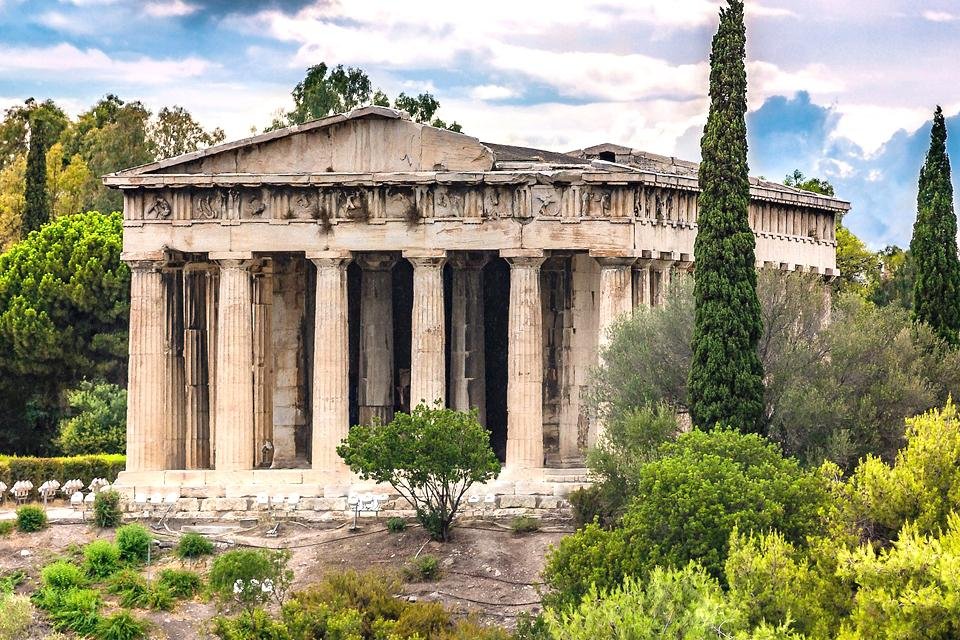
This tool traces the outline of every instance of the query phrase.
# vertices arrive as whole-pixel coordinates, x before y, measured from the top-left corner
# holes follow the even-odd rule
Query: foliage
[[[835,191],[833,186],[829,181],[815,177],[807,177],[797,168],[792,174],[788,174],[784,180],[784,184],[798,189],[831,197],[835,196]]]
[[[264,609],[255,608],[251,610],[242,612],[235,618],[230,618],[219,616],[213,620],[213,634],[222,640],[289,640],[292,636],[288,633],[286,624],[273,620]],[[315,637],[327,637],[325,636],[311,636]]]
[[[202,585],[202,581],[199,575],[193,571],[174,569],[165,569],[160,571],[158,578],[158,584],[167,588],[174,597],[180,599],[193,597],[199,592]]]
[[[21,238],[29,233],[38,229],[50,219],[50,210],[46,187],[47,178],[46,171],[46,154],[49,143],[48,123],[39,113],[30,118],[30,138],[25,177],[25,207],[22,220]]]
[[[0,536],[5,536],[10,534],[14,530],[15,526],[15,520],[2,520],[0,523]]]
[[[15,158],[0,170],[0,251],[6,251],[16,242],[20,239],[23,213],[25,208],[25,200],[24,196],[25,186],[26,160],[25,155],[21,154]]]
[[[723,593],[717,581],[696,564],[691,563],[682,569],[674,570],[659,568],[654,569],[645,583],[629,577],[607,592],[593,585],[574,609],[563,610],[547,609],[544,617],[553,639],[560,640],[598,640],[627,638],[638,640],[653,640],[667,637],[688,640],[704,640],[720,637],[719,630],[728,633],[736,631],[743,625],[739,613],[725,601]]]
[[[121,455],[94,455],[71,457],[49,458],[19,457],[0,455],[0,481],[11,487],[18,480],[30,480],[34,486],[34,493],[47,480],[56,479],[62,482],[68,479],[79,478],[87,487],[94,478],[105,478],[112,483],[125,467],[125,457]]]
[[[27,632],[34,622],[33,609],[29,598],[0,591],[0,640],[14,640],[27,637]]]
[[[478,422],[476,411],[468,413],[447,409],[439,405],[431,407],[421,402],[410,414],[399,412],[389,424],[358,425],[353,427],[337,451],[351,469],[363,478],[391,484],[415,509],[418,520],[436,541],[449,539],[451,525],[466,492],[472,484],[492,479],[500,472],[500,465],[490,445],[489,432]]]
[[[35,505],[26,505],[19,507],[16,511],[16,526],[19,532],[30,533],[42,530],[47,527],[47,518],[46,513],[42,507]]]
[[[127,524],[117,529],[115,542],[120,552],[120,559],[128,563],[140,564],[147,561],[152,540],[152,536],[146,528],[139,524]]]
[[[700,186],[698,228],[694,249],[696,266],[694,291],[695,309],[691,365],[688,384],[690,413],[693,423],[704,428],[730,427],[747,432],[759,432],[763,425],[764,405],[763,368],[756,348],[763,330],[756,288],[755,238],[748,219],[749,188],[745,116],[746,110],[745,32],[743,0],[728,0],[728,6],[721,10],[719,28],[711,46],[710,107],[701,145],[702,158],[698,175]]]
[[[574,490],[568,496],[575,524],[579,528],[591,523],[595,523],[604,528],[610,528],[618,522],[627,499],[626,493],[611,483],[601,481],[591,485]]]
[[[412,581],[422,581],[426,582],[438,580],[441,573],[439,561],[436,556],[429,554],[425,554],[413,559],[405,571],[405,577]]]
[[[863,241],[842,224],[838,224],[836,231],[836,260],[837,268],[840,274],[834,285],[838,293],[852,292],[865,297],[870,290],[872,285],[880,279],[880,268],[881,262],[875,254],[869,250]]]
[[[66,398],[72,415],[60,421],[57,445],[62,452],[69,456],[106,453],[119,454],[124,453],[126,448],[126,415],[127,391],[120,386],[105,382],[96,382],[85,380],[80,382],[79,386],[66,392]]]
[[[880,278],[869,294],[869,300],[880,306],[895,304],[907,309],[912,309],[912,294],[915,277],[915,270],[912,257],[909,250],[904,250],[896,246],[888,246],[878,254],[881,265]]]
[[[178,543],[175,551],[177,556],[183,559],[188,558],[197,558],[204,555],[209,555],[213,553],[213,543],[201,534],[188,532],[182,535]]]
[[[271,601],[282,604],[293,577],[293,572],[286,567],[291,553],[286,550],[271,551],[248,549],[241,549],[228,552],[216,558],[210,571],[209,582],[211,589],[224,603],[235,602],[249,612],[255,607]]]
[[[120,611],[101,619],[96,629],[95,635],[98,640],[139,640],[147,636],[149,626],[146,622],[136,618],[126,611]]]
[[[148,608],[148,598],[150,590],[150,586],[146,579],[133,569],[123,569],[110,577],[106,589],[108,593],[119,596],[119,604],[125,608]]]
[[[96,540],[91,542],[84,547],[84,569],[87,575],[94,579],[103,579],[117,572],[120,568],[120,551],[116,544],[106,540]]]
[[[561,605],[576,603],[594,583],[599,589],[611,588],[628,575],[643,579],[656,565],[679,567],[695,559],[712,575],[722,580],[730,533],[735,529],[759,532],[776,526],[790,542],[799,543],[819,529],[818,512],[828,499],[827,486],[821,477],[800,467],[796,460],[783,457],[777,447],[759,436],[740,434],[734,431],[719,430],[709,433],[694,431],[660,447],[658,459],[640,467],[633,499],[619,526],[610,532],[592,524],[567,537],[549,554],[544,576],[551,591],[547,601]]]
[[[80,567],[64,560],[58,560],[44,567],[41,573],[41,584],[43,588],[47,588],[59,591],[64,591],[75,588],[80,588],[86,586],[87,582],[86,577]]]
[[[174,597],[169,588],[161,584],[155,583],[151,585],[143,596],[143,601],[146,607],[158,611],[169,611],[173,609],[174,605]]]
[[[149,125],[147,130],[148,144],[155,157],[159,159],[174,157],[222,142],[225,138],[225,132],[219,127],[207,132],[182,106],[162,107],[156,117]]]
[[[386,524],[387,530],[392,533],[398,533],[403,532],[406,528],[407,524],[405,519],[401,517],[392,517],[386,520]]]
[[[122,521],[122,512],[120,504],[121,498],[120,493],[112,489],[98,491],[95,496],[93,509],[94,515],[94,522],[98,527],[105,528],[113,528],[118,526]]]
[[[960,259],[957,248],[957,222],[953,204],[950,163],[946,148],[947,132],[942,109],[938,106],[934,115],[930,146],[919,179],[917,216],[910,245],[915,271],[913,294],[913,319],[930,325],[939,337],[954,346],[960,344]]]
[[[97,591],[89,589],[75,589],[65,591],[58,606],[50,612],[54,627],[58,630],[65,631],[72,631],[80,635],[90,635],[94,633],[100,621],[98,612],[100,607],[100,597]]]
[[[515,534],[519,534],[535,532],[540,530],[541,524],[540,519],[532,516],[518,516],[511,521],[510,526],[512,530]]]
[[[74,214],[84,210],[85,200],[96,179],[92,174],[86,162],[80,154],[76,154],[71,158],[65,157],[63,143],[57,142],[51,146],[46,155],[46,187],[49,203],[51,218]]]

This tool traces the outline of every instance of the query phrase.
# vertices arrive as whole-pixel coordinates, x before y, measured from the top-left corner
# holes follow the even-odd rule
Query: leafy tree
[[[78,387],[66,392],[66,398],[72,415],[60,421],[60,432],[56,444],[64,454],[69,456],[104,453],[124,453],[126,446],[126,412],[127,394],[126,390],[116,385],[104,382],[83,381]]]
[[[811,192],[831,197],[835,196],[835,191],[833,186],[829,181],[815,177],[808,178],[797,168],[792,174],[788,174],[784,180],[784,185]]]
[[[84,159],[78,153],[69,159],[64,157],[63,143],[57,142],[48,150],[46,159],[47,191],[50,205],[51,217],[56,217],[73,214],[82,211],[86,201],[94,187],[96,177],[92,175]]]
[[[757,345],[763,329],[756,289],[755,239],[748,220],[749,188],[745,116],[746,108],[745,33],[743,0],[728,0],[728,7],[721,9],[719,30],[713,40],[711,56],[710,93],[711,105],[701,145],[699,227],[695,243],[696,274],[694,291],[695,319],[692,347],[693,356],[689,377],[690,411],[694,424],[707,428],[728,426],[747,432],[761,431],[763,421],[763,368],[757,352]]]
[[[434,407],[421,403],[409,414],[399,412],[389,424],[355,425],[337,451],[351,469],[363,478],[388,483],[415,509],[417,519],[435,540],[445,541],[449,539],[451,526],[465,494],[472,484],[492,479],[500,472],[500,465],[490,445],[489,434],[478,421],[476,414],[455,411],[438,406]]]
[[[154,161],[155,157],[151,149],[147,131],[150,113],[139,101],[123,104],[114,114],[112,119],[99,128],[90,130],[84,135],[81,153],[93,174],[98,176]],[[118,190],[108,189],[97,180],[89,205],[93,209],[101,211],[117,211],[122,209],[122,195]]]
[[[249,613],[254,607],[273,601],[282,606],[288,589],[293,579],[293,573],[287,566],[291,555],[289,550],[240,549],[224,553],[215,559],[210,571],[209,582],[212,591],[225,603],[235,602]]]
[[[22,237],[39,228],[50,219],[50,209],[47,191],[46,156],[47,148],[47,125],[43,118],[35,116],[30,120],[31,130],[31,135],[26,167],[25,182],[25,206],[22,221]]]
[[[912,293],[915,279],[913,261],[909,250],[904,250],[896,246],[888,246],[878,254],[881,267],[879,278],[876,284],[869,293],[869,300],[880,306],[886,306],[890,304],[896,304],[908,310],[912,308],[913,298]]]
[[[225,138],[225,133],[220,127],[208,132],[183,107],[175,106],[171,108],[165,107],[158,112],[155,120],[148,127],[148,142],[156,158],[166,158],[180,155],[222,142]]]
[[[839,224],[836,230],[836,262],[840,275],[835,284],[835,288],[839,293],[852,292],[862,296],[867,296],[872,286],[879,282],[881,261],[878,256],[869,250],[860,238],[843,225]]]
[[[25,200],[24,196],[25,188],[26,158],[22,153],[0,170],[0,252],[5,251],[13,244],[20,239]]]
[[[27,154],[31,132],[32,120],[39,119],[45,123],[45,137],[39,142],[48,147],[54,143],[68,125],[68,117],[51,99],[39,103],[33,98],[29,98],[22,104],[7,109],[0,124],[0,168],[4,167],[19,157]]]
[[[910,246],[915,268],[915,279],[913,291],[913,316],[916,321],[929,324],[939,336],[952,345],[960,344],[960,260],[957,248],[957,223],[953,205],[950,162],[946,149],[947,131],[942,111],[939,105],[935,111],[929,150],[919,178],[918,211]]]

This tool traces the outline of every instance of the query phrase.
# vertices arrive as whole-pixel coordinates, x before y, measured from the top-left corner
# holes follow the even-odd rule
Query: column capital
[[[483,251],[458,251],[449,253],[448,261],[452,267],[462,270],[477,270],[481,269],[489,262],[490,258],[489,252]]]
[[[444,250],[436,250],[428,249],[426,250],[406,250],[402,252],[402,256],[406,259],[416,268],[441,268],[446,262],[448,253]]]
[[[395,265],[399,257],[396,252],[359,252],[354,255],[354,259],[357,265],[365,271],[390,271]]]
[[[164,250],[144,252],[121,252],[121,260],[127,264],[132,270],[143,271],[159,271],[165,267],[169,260],[169,254]]]
[[[637,257],[633,256],[610,254],[597,254],[593,251],[590,251],[590,255],[598,262],[601,268],[620,268],[629,267],[637,261]]]
[[[306,258],[312,262],[318,267],[331,267],[344,266],[354,259],[352,252],[344,250],[326,250],[320,251],[306,252]]]
[[[510,264],[511,268],[539,268],[546,259],[546,251],[539,249],[505,249],[500,251],[500,256],[506,260]]]

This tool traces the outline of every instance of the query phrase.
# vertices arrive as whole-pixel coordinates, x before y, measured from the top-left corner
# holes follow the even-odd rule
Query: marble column
[[[210,465],[210,436],[209,421],[210,413],[208,376],[207,273],[203,265],[191,264],[184,269],[184,343],[186,430],[185,469],[207,469]]]
[[[633,265],[633,306],[636,308],[650,308],[652,305],[650,276],[651,271],[650,268],[651,260],[642,258]]]
[[[209,433],[208,442],[209,451],[208,456],[209,463],[207,467],[211,469],[215,460],[216,442],[216,398],[218,363],[217,350],[217,332],[219,287],[219,269],[215,263],[208,263],[206,283],[206,311],[207,333],[206,337],[207,355],[207,376]]]
[[[405,251],[403,256],[413,264],[413,292],[411,346],[411,373],[410,400],[411,410],[422,402],[432,406],[437,400],[442,405],[446,404],[445,342],[445,325],[443,279],[443,267],[446,261],[445,251]]]
[[[508,374],[507,407],[508,411],[506,465],[508,471],[542,468],[544,458],[543,435],[543,348],[540,271],[544,258],[543,252],[536,250],[500,251],[510,264],[510,282],[508,332]]]
[[[375,417],[384,422],[392,421],[394,404],[394,342],[392,269],[396,263],[397,255],[390,253],[363,253],[356,258],[361,269],[360,338],[358,376],[358,397],[359,419],[361,424],[370,424]],[[317,305],[319,309],[322,298],[318,298]]]
[[[465,252],[451,255],[452,279],[449,391],[449,407],[462,412],[477,408],[479,423],[486,425],[485,317],[484,313],[483,268],[490,256],[482,252]]]
[[[253,360],[254,392],[254,467],[270,466],[273,460],[274,450],[273,421],[273,405],[274,377],[272,343],[272,315],[274,283],[272,265],[268,260],[256,268],[253,280]]]
[[[215,469],[222,471],[250,470],[254,465],[253,321],[252,316],[253,290],[251,276],[252,259],[221,258],[210,256],[220,264],[217,334],[217,353],[216,438]]]
[[[165,271],[164,276],[166,294],[165,298],[166,336],[164,347],[167,361],[169,416],[161,443],[165,455],[165,469],[177,470],[186,468],[186,411],[185,386],[183,294],[183,271],[182,264],[169,266]]]
[[[653,261],[652,268],[656,285],[653,289],[652,294],[653,306],[661,306],[665,304],[671,283],[672,275],[672,268],[675,261],[671,258],[669,253],[662,254],[661,259]]]
[[[164,265],[163,260],[138,260],[126,259],[131,271],[131,294],[129,332],[129,351],[126,470],[131,472],[161,470],[166,466],[166,455],[162,440],[170,414],[168,374],[165,347],[167,336],[165,306],[166,294],[162,270]]]
[[[600,266],[599,308],[598,319],[598,344],[601,352],[610,343],[610,331],[620,317],[630,312],[633,304],[632,279],[631,265],[636,261],[636,257],[612,256],[594,256]]]
[[[350,260],[350,252],[327,251],[315,253],[309,253],[307,257],[316,265],[316,301],[314,341],[314,378],[312,388],[312,466],[314,470],[335,474],[346,474],[348,469],[336,452],[336,447],[349,432],[349,368],[347,266]]]

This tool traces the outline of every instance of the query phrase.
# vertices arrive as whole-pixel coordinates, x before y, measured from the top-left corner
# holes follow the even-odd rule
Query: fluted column
[[[166,462],[165,448],[159,445],[169,419],[169,389],[165,348],[167,337],[164,277],[162,272],[163,260],[127,260],[131,270],[131,290],[129,336],[129,351],[126,471],[164,470]]]
[[[632,308],[632,275],[631,266],[637,259],[633,257],[613,256],[594,256],[600,266],[598,329],[598,344],[601,352],[609,343],[611,329],[620,317],[630,312]]]
[[[166,330],[165,350],[167,361],[168,390],[169,416],[161,443],[165,456],[164,469],[184,469],[186,461],[186,414],[183,311],[183,273],[182,264],[168,266],[164,274]]]
[[[397,260],[396,253],[363,253],[356,258],[361,269],[360,338],[358,377],[358,399],[359,419],[361,424],[370,424],[376,417],[385,423],[392,419],[394,404],[394,343],[392,270]]]
[[[661,306],[665,304],[668,291],[671,285],[672,273],[672,268],[675,262],[673,259],[669,258],[670,253],[664,253],[660,260],[654,260],[652,264],[652,269],[655,275],[656,286],[651,295],[654,306]]]
[[[410,399],[411,409],[422,402],[432,405],[438,400],[442,406],[446,402],[445,383],[445,327],[443,281],[443,269],[446,259],[444,251],[404,251],[404,255],[412,264],[414,269],[413,280],[412,330],[411,343],[411,378]]]
[[[274,279],[271,265],[268,261],[258,267],[253,280],[253,363],[254,385],[254,463],[256,467],[269,466],[273,458],[273,406],[274,376],[272,346],[272,316]]]
[[[212,466],[215,460],[216,440],[216,398],[218,363],[217,350],[217,336],[219,285],[219,270],[215,264],[210,264],[207,274],[206,283],[206,311],[207,333],[206,337],[207,359],[208,415],[209,426],[208,447],[208,469]]]
[[[217,333],[217,357],[216,438],[215,469],[223,471],[252,469],[254,464],[253,349],[251,259],[218,259],[220,266]]]
[[[312,388],[312,466],[314,470],[332,473],[346,473],[348,469],[336,452],[337,445],[347,436],[349,428],[349,367],[347,269],[350,258],[349,252],[328,251],[307,255],[316,266],[316,302],[314,340],[314,378]]]
[[[633,304],[635,308],[649,308],[652,306],[650,278],[650,259],[639,259],[633,266]]]
[[[482,270],[489,258],[487,254],[480,252],[466,252],[452,255],[450,259],[452,270],[451,330],[450,341],[449,407],[462,412],[477,408],[479,423],[486,425],[486,398],[485,339],[484,335],[485,325]]]
[[[184,271],[184,355],[185,377],[186,432],[185,469],[205,469],[210,467],[210,441],[209,416],[210,412],[208,374],[207,287],[208,276],[202,265],[187,265]]]
[[[508,374],[507,407],[508,412],[506,462],[507,470],[538,468],[543,467],[543,348],[540,271],[544,258],[543,253],[535,250],[515,250],[500,253],[511,264],[510,279],[508,336]]]

